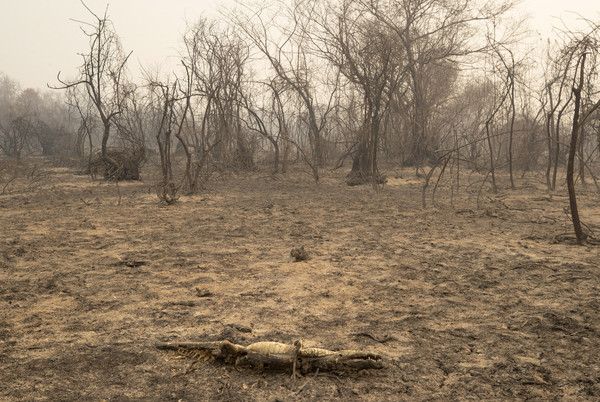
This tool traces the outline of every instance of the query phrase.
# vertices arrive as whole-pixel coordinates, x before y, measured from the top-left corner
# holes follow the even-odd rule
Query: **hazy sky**
[[[70,19],[90,21],[89,15],[79,0],[0,0],[0,71],[20,83],[22,87],[45,88],[47,83],[56,84],[56,73],[61,70],[64,78],[74,77],[81,62],[78,52],[85,52],[88,46],[87,39],[80,30],[80,24]],[[232,0],[86,0],[86,4],[99,15],[103,14],[108,2],[108,14],[113,23],[126,51],[133,50],[130,68],[134,76],[139,76],[139,65],[151,67],[162,66],[168,68],[177,56],[177,52],[186,21],[192,22],[202,15],[216,15],[216,10],[224,5],[233,4]],[[523,0],[520,10],[532,16],[531,27],[541,33],[540,40],[550,34],[553,25],[561,25],[557,17],[572,21],[575,16],[564,11],[570,10],[596,20],[600,19],[600,3],[596,0]]]

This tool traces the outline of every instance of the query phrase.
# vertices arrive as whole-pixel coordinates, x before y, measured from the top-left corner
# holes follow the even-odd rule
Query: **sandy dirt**
[[[448,198],[440,199],[441,206],[421,209],[421,182],[410,170],[388,168],[389,181],[382,190],[344,185],[344,171],[325,172],[319,186],[302,172],[275,177],[265,173],[214,176],[200,196],[183,197],[176,205],[161,207],[149,181],[120,183],[121,202],[114,184],[76,175],[73,169],[46,166],[43,180],[28,189],[0,195],[0,400],[194,401],[199,400],[363,400],[370,401],[474,399],[519,400],[600,399],[600,246],[577,246],[560,238],[572,230],[563,209],[569,205],[563,189],[548,195],[541,177],[528,175],[515,192],[503,188],[498,195],[483,194],[477,207],[476,195],[462,189],[451,208]],[[301,338],[305,346],[372,351],[383,355],[384,369],[303,377],[292,381],[290,374],[237,368],[220,363],[201,363],[186,374],[192,360],[153,347],[157,341],[198,341],[223,339],[245,345],[264,340],[290,343]],[[597,195],[590,190],[580,194],[581,217],[589,227],[600,233],[600,209]],[[308,261],[290,262],[290,249],[304,246],[310,257]],[[369,333],[384,343],[359,333]]]

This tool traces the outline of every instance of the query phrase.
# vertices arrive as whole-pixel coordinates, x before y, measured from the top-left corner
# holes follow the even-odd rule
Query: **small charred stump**
[[[294,262],[305,261],[309,259],[308,254],[305,250],[303,246],[302,247],[293,249],[291,250],[290,254]]]

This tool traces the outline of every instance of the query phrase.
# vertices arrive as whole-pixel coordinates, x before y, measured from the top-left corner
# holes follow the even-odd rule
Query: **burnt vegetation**
[[[543,51],[533,54],[526,20],[516,19],[517,7],[509,2],[435,2],[426,0],[385,3],[364,0],[311,2],[279,0],[269,5],[240,3],[217,21],[202,17],[187,27],[180,45],[180,68],[170,75],[142,70],[141,77],[133,77],[129,60],[133,50],[124,50],[107,8],[102,15],[88,8],[90,20],[77,21],[90,46],[82,50],[78,76],[66,79],[59,73],[51,87],[60,91],[43,93],[32,89],[23,90],[6,75],[1,80],[0,149],[5,157],[19,159],[34,155],[76,157],[84,173],[113,180],[137,180],[147,156],[161,171],[160,177],[151,177],[158,187],[176,189],[182,194],[197,194],[214,171],[251,171],[268,162],[274,174],[286,173],[290,164],[305,166],[315,182],[319,182],[322,170],[350,167],[346,181],[348,185],[370,184],[376,189],[385,185],[386,175],[377,165],[381,161],[414,168],[416,177],[423,178],[424,206],[443,191],[460,192],[460,172],[484,174],[481,190],[495,193],[508,184],[497,181],[497,174],[508,173],[510,190],[519,186],[519,177],[545,170],[546,189],[553,192],[562,177],[600,189],[597,180],[598,161],[597,58],[598,24],[589,19],[578,31],[557,30]],[[570,134],[576,129],[576,141]]]
[[[7,307],[0,317],[0,343],[19,349],[16,333],[24,336],[26,365],[11,351],[0,351],[0,371],[13,364],[12,382],[39,369],[56,377],[58,386],[43,389],[50,400],[68,394],[67,388],[81,385],[74,372],[90,369],[114,395],[90,389],[73,399],[118,397],[127,394],[123,381],[107,376],[113,362],[123,365],[123,378],[143,366],[146,373],[158,369],[150,361],[167,356],[151,349],[156,341],[171,345],[207,339],[209,343],[293,342],[304,337],[318,347],[376,350],[378,370],[360,376],[340,374],[334,357],[310,366],[311,377],[297,384],[296,367],[299,348],[282,356],[240,354],[233,357],[255,358],[241,373],[235,359],[199,364],[198,359],[175,376],[133,377],[138,398],[146,387],[164,400],[189,398],[193,390],[205,390],[208,399],[264,398],[353,399],[381,400],[395,392],[402,399],[600,398],[598,271],[600,172],[600,19],[582,18],[577,29],[557,28],[551,41],[531,46],[533,36],[512,1],[430,0],[276,0],[268,3],[239,1],[217,19],[200,17],[187,25],[179,44],[179,66],[171,73],[143,69],[137,75],[130,59],[136,49],[124,49],[107,7],[101,14],[85,5],[90,19],[76,22],[88,41],[75,77],[58,76],[46,91],[26,88],[0,72],[0,235],[1,300]],[[129,324],[108,320],[109,331],[127,330],[140,339],[142,326],[156,339],[122,343],[94,335],[102,325],[100,317],[87,325],[79,314],[114,310]],[[60,347],[38,341],[44,299],[59,304],[64,297],[64,312],[57,307]],[[3,384],[0,396],[27,399],[38,394]],[[292,367],[293,378],[258,374],[266,361],[284,371]],[[57,255],[65,252],[85,268],[62,267]],[[76,341],[79,360],[69,358],[68,343]],[[45,266],[38,280],[29,267]],[[37,350],[48,349],[61,356],[57,360]],[[208,382],[189,380],[193,370]],[[206,327],[201,337],[186,328]],[[284,329],[269,328],[264,315]],[[32,217],[44,228],[34,233]],[[94,364],[94,351],[107,359]]]

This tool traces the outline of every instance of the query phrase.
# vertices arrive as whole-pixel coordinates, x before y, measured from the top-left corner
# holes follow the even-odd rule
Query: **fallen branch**
[[[371,334],[366,332],[361,332],[359,333],[353,333],[350,335],[357,336],[361,336],[368,337],[375,341],[379,343],[384,343],[391,340],[395,340],[396,339],[388,334],[384,335],[382,338],[378,338]]]

